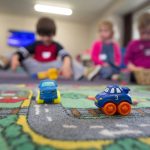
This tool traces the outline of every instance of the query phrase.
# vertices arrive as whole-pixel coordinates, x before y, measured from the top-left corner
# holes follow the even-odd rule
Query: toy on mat
[[[44,80],[40,82],[39,87],[38,93],[37,100],[36,100],[38,104],[49,103],[59,104],[61,102],[61,98],[60,93],[58,89],[57,82],[52,80],[46,79],[48,80]]]
[[[37,73],[37,78],[40,79],[46,79],[47,78],[53,80],[57,80],[58,78],[58,74],[59,74],[58,70],[54,68],[50,68],[48,71],[42,72]]]
[[[113,115],[117,113],[119,113],[121,115],[127,115],[131,112],[131,108],[132,100],[129,94],[130,89],[127,87],[120,87],[117,85],[109,85],[103,92],[96,95],[95,105],[101,109],[106,115]]]

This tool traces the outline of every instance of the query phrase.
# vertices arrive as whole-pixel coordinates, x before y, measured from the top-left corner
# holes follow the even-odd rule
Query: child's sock
[[[119,74],[113,74],[111,78],[111,80],[116,81],[120,80],[119,79]]]

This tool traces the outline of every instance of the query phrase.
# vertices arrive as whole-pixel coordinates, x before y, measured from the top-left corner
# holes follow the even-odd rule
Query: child
[[[125,55],[125,60],[127,64],[128,69],[132,72],[144,69],[144,68],[146,69],[150,68],[150,13],[146,13],[142,15],[141,15],[139,19],[138,27],[140,35],[140,39],[138,40],[134,40],[130,42],[127,48],[126,57]]]
[[[32,44],[26,47],[21,47],[13,56],[11,62],[11,67],[13,70],[17,70],[16,69],[20,64],[24,66],[24,67],[27,71],[31,75],[39,72],[48,70],[50,68],[56,68],[61,69],[62,76],[63,75],[66,79],[71,78],[73,74],[75,79],[79,79],[82,75],[83,74],[83,70],[82,66],[72,63],[72,61],[71,57],[67,51],[57,42],[53,41],[53,37],[55,36],[56,32],[56,27],[55,23],[52,19],[45,17],[44,17],[40,19],[39,20],[36,27],[36,31],[39,36],[40,40],[36,41]],[[61,61],[57,60],[60,55]]]
[[[119,73],[119,67],[121,60],[120,48],[119,47],[117,43],[113,41],[113,36],[114,34],[113,29],[113,25],[111,22],[107,21],[102,21],[104,22],[100,23],[99,30],[100,36],[100,40],[97,41],[93,44],[91,56],[92,60],[97,67],[102,69],[100,69],[100,74],[102,78],[103,78],[110,79],[108,78],[116,79],[117,76],[115,75]]]

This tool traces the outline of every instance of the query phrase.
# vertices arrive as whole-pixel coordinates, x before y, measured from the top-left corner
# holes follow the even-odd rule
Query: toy
[[[50,68],[48,71],[42,72],[37,73],[37,78],[40,79],[46,79],[47,78],[51,80],[57,80],[58,78],[58,74],[59,74],[58,70],[54,68]]]
[[[49,103],[59,104],[61,102],[61,98],[59,90],[58,91],[57,87],[58,89],[57,82],[52,80],[46,79],[48,80],[44,80],[40,82],[39,87],[38,93],[37,100],[36,100],[38,104]]]
[[[48,73],[48,78],[52,80],[57,80],[58,79],[58,75],[59,73],[57,69],[53,68],[52,68],[48,70],[47,75]]]
[[[43,72],[45,71],[37,73],[37,78],[41,80],[44,79],[48,78],[48,74],[47,71]]]
[[[102,109],[103,112],[107,115],[113,115],[117,113],[117,112],[121,115],[127,115],[131,112],[131,108],[132,100],[130,95],[129,94],[130,89],[127,87],[120,87],[117,85],[109,85],[103,92],[96,95],[95,105],[101,109]]]

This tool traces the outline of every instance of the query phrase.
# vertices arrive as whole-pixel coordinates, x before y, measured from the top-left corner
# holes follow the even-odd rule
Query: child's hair
[[[142,14],[139,18],[138,23],[138,27],[140,31],[145,29],[150,28],[150,13],[146,13]]]
[[[54,20],[50,18],[46,17],[43,17],[39,19],[36,26],[36,30],[37,34],[43,36],[44,35],[45,36],[49,36],[57,34],[56,33],[56,26]]]
[[[99,27],[99,31],[100,29],[100,28],[104,26],[108,28],[108,30],[110,30],[112,38],[114,34],[113,26],[112,22],[105,20],[107,21],[104,21],[100,22]]]
[[[103,21],[99,23],[99,28],[103,27],[101,26],[106,26],[109,30],[113,32],[113,26],[112,22],[105,20],[107,21]]]

